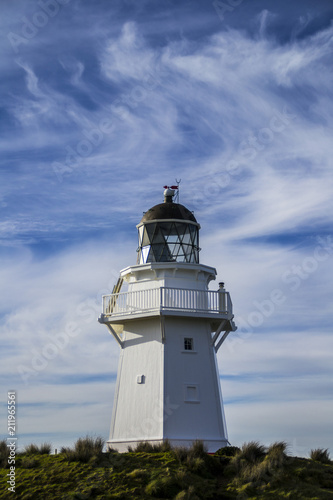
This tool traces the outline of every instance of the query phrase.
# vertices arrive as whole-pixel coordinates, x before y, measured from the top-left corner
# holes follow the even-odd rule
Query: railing
[[[196,290],[165,287],[119,293],[103,296],[103,314],[107,316],[132,315],[149,312],[170,310],[192,312],[219,314],[232,314],[232,305],[229,293],[225,291],[214,291]]]

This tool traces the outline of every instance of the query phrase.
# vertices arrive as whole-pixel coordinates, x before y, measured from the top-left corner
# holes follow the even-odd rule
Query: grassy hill
[[[77,441],[73,449],[63,448],[60,454],[50,455],[50,445],[35,446],[30,445],[21,453],[16,456],[15,473],[15,493],[8,491],[8,466],[6,442],[0,442],[0,498],[31,499],[152,499],[193,499],[240,499],[284,499],[297,500],[333,499],[333,465],[326,450],[316,450],[312,452],[312,459],[291,457],[286,454],[286,443],[275,443],[267,449],[256,442],[247,443],[240,449],[234,447],[224,448],[214,455],[207,455],[201,442],[196,442],[190,450],[181,448],[171,449],[168,443],[155,447],[143,443],[135,449],[123,454],[112,451],[102,453],[103,443],[101,439],[85,438]]]

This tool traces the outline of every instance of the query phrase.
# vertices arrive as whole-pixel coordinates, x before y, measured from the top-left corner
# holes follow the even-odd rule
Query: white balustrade
[[[103,314],[112,316],[138,314],[147,312],[168,310],[187,311],[217,314],[227,314],[232,313],[232,305],[229,293],[225,291],[214,291],[196,290],[165,287],[156,288],[119,293],[103,296]]]

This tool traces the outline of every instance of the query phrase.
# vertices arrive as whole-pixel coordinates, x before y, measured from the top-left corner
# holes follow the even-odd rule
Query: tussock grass
[[[267,448],[267,452],[268,454],[273,453],[277,453],[277,452],[281,453],[285,455],[287,454],[288,446],[288,445],[286,442],[282,441],[280,442],[276,442],[271,445]]]
[[[178,462],[180,466],[195,474],[199,474],[200,476],[207,477],[211,476],[211,472],[215,473],[220,466],[218,462],[212,457],[208,455],[207,450],[202,441],[193,441],[193,445],[189,448],[183,447],[177,447],[173,448],[172,452]]]
[[[201,498],[196,495],[194,486],[189,486],[188,489],[180,491],[177,495],[176,494],[175,500],[201,500],[199,499]]]
[[[231,446],[226,446],[217,450],[215,453],[216,456],[233,457],[236,453],[240,451],[240,449],[239,447]]]
[[[146,477],[147,475],[147,471],[143,469],[134,469],[134,470],[128,473],[127,476],[134,479],[141,479]]]
[[[203,441],[199,440],[195,440],[197,441],[194,441],[191,448],[190,449],[190,455],[196,458],[203,458],[207,456],[207,449],[204,444]]]
[[[265,488],[273,479],[278,480],[283,470],[287,460],[287,444],[284,442],[275,442],[267,448],[255,441],[243,444],[242,448],[233,456],[226,470],[233,475],[232,483],[240,490],[245,488],[247,491],[257,487]]]
[[[169,499],[174,497],[177,493],[179,489],[177,481],[173,475],[167,474],[168,475],[160,476],[149,482],[144,491],[149,495],[160,498],[165,498]]]
[[[185,447],[180,446],[178,447],[173,448],[173,452],[180,464],[184,463],[187,459],[189,455],[189,449]]]
[[[6,440],[1,440],[0,443],[0,466],[1,468],[5,468],[8,466],[9,448],[8,448]]]
[[[251,441],[248,443],[244,443],[239,453],[238,454],[240,458],[245,460],[249,463],[255,463],[259,460],[265,457],[266,451],[266,447],[260,444],[259,442],[255,441]]]
[[[60,453],[63,454],[69,453],[73,450],[69,447],[66,447],[62,446],[60,450]]]
[[[141,500],[145,498],[188,500],[227,498],[232,499],[265,499],[292,498],[306,500],[325,500],[333,496],[333,462],[321,464],[318,460],[293,457],[287,456],[287,445],[283,442],[274,443],[266,449],[256,442],[248,443],[237,450],[225,449],[227,456],[220,455],[212,456],[207,454],[202,443],[195,443],[189,448],[174,449],[159,453],[154,452],[120,453],[114,451],[102,453],[103,442],[101,438],[81,438],[72,448],[62,448],[61,453],[55,455],[39,454],[40,446],[30,447],[34,454],[18,453],[16,459],[16,487],[15,498],[29,499],[46,498],[72,499],[109,498]],[[6,492],[8,486],[6,472],[0,475],[0,491]],[[329,458],[328,451],[319,449],[312,456],[326,459]],[[0,456],[7,456],[6,441],[1,441],[0,446]],[[67,454],[71,456],[69,464]]]
[[[227,471],[232,474],[241,474],[249,465],[253,465],[264,458],[266,454],[266,448],[262,445],[255,441],[252,441],[248,443],[244,443],[239,451],[237,451],[231,459]]]
[[[21,464],[22,468],[29,469],[31,469],[39,467],[40,463],[34,456],[24,456],[21,462]]]
[[[186,461],[188,462],[194,459],[199,458],[207,458],[207,450],[202,441],[196,439],[190,448],[184,447],[177,447],[173,448],[173,452],[181,464]]]
[[[206,463],[204,459],[200,457],[192,457],[190,456],[187,461],[187,466],[190,471],[196,473],[202,473],[206,467]]]
[[[51,452],[52,447],[50,443],[44,443],[39,446],[34,444],[30,444],[25,447],[24,450],[25,455],[49,455]]]
[[[271,469],[276,469],[282,467],[286,462],[288,456],[287,451],[288,446],[287,443],[282,441],[283,442],[276,442],[269,446],[267,450],[267,454],[265,458],[265,461]]]
[[[175,477],[178,483],[182,489],[185,489],[191,482],[191,475],[188,470],[184,467],[180,467],[175,474]]]
[[[117,454],[119,453],[118,450],[108,445],[106,451],[107,453],[112,454]]]
[[[310,451],[310,457],[312,460],[320,462],[324,464],[330,464],[331,462],[330,455],[328,449],[324,449],[318,448],[319,449],[314,449]]]
[[[222,448],[221,448],[215,452],[214,456],[218,457],[219,464],[226,466],[230,463],[232,459],[236,454],[240,452],[240,448],[232,446],[227,446]]]
[[[61,447],[61,453],[63,453],[68,461],[72,462],[74,461],[78,461],[83,463],[87,463],[91,460],[97,460],[102,457],[102,453],[104,445],[104,440],[100,437],[95,438],[88,436],[84,438],[79,438],[76,442],[73,449],[66,447]]]
[[[168,440],[166,440],[161,443],[155,444],[148,442],[143,441],[137,444],[137,445],[133,450],[133,448],[129,446],[128,449],[129,452],[133,452],[137,453],[140,452],[153,453],[157,453],[166,452],[171,450],[171,446]]]

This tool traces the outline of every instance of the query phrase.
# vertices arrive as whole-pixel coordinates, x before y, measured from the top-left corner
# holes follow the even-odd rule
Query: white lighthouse
[[[111,295],[103,296],[103,311],[98,322],[105,324],[120,346],[120,355],[111,426],[108,445],[123,452],[141,442],[160,443],[167,440],[174,446],[191,446],[194,440],[202,440],[210,453],[227,444],[227,433],[216,357],[216,353],[229,333],[236,330],[234,322],[230,296],[221,283],[219,289],[214,291],[208,289],[209,282],[216,279],[216,269],[199,263],[199,226],[192,212],[182,205],[173,202],[174,190],[169,188],[164,191],[164,202],[153,207],[145,213],[137,227],[139,239],[137,264],[123,269]]]

